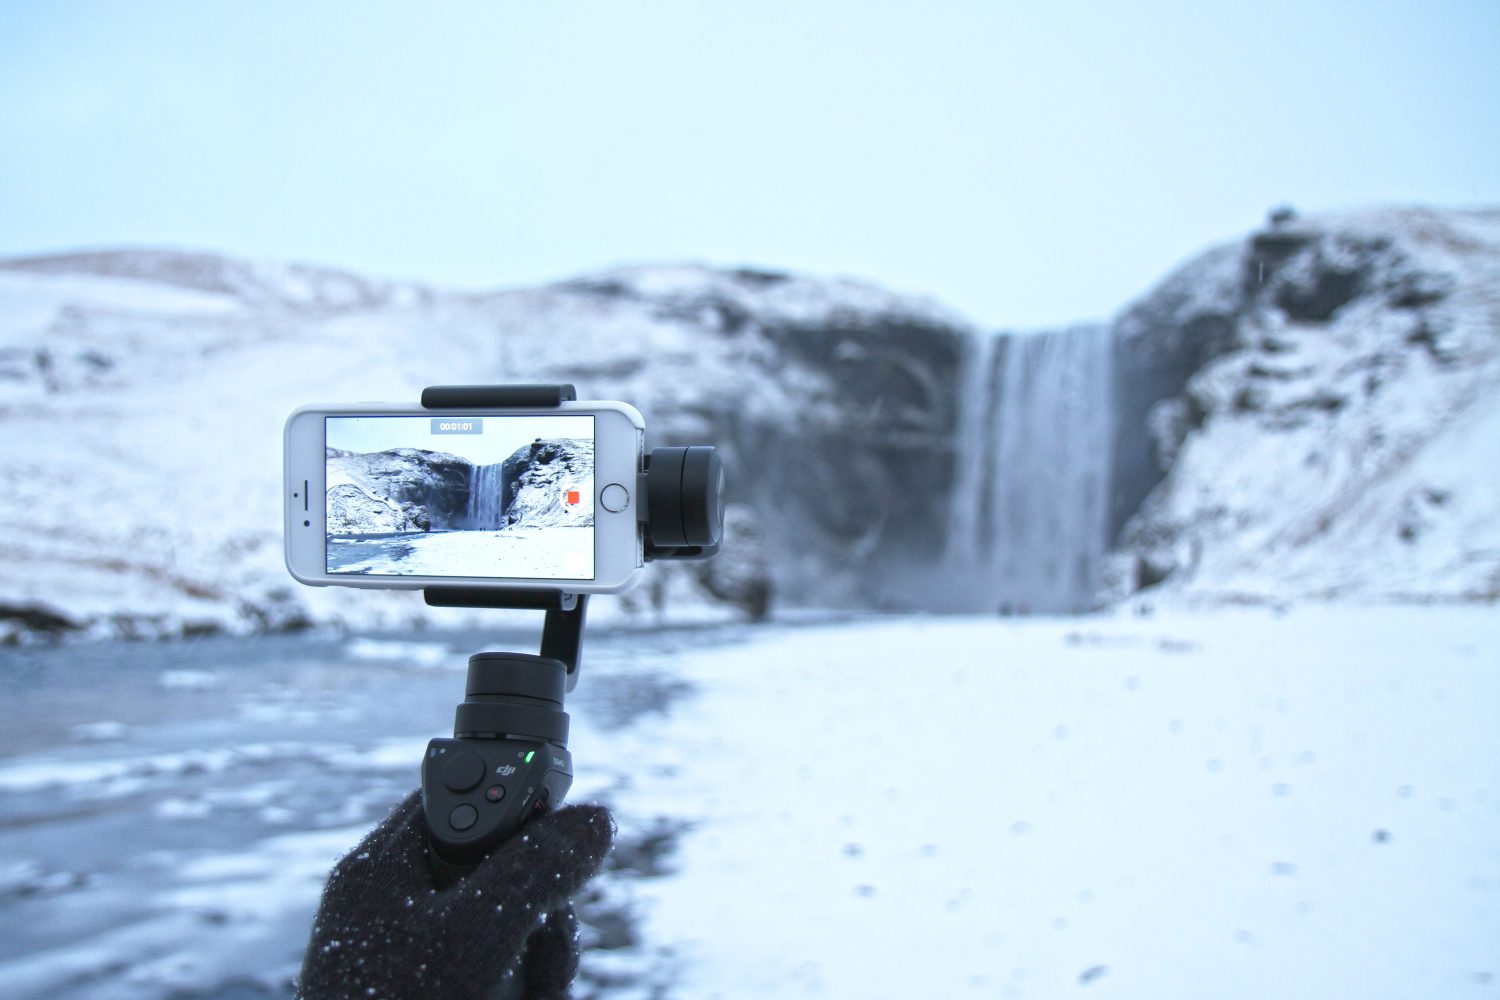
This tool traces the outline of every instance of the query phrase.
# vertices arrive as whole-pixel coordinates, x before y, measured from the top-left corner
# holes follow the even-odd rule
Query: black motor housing
[[[654,448],[645,459],[646,499],[645,555],[650,559],[703,559],[715,554],[723,538],[725,471],[716,448],[708,446]]]

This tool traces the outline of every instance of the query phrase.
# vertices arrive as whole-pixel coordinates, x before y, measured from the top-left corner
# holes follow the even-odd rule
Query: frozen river
[[[609,803],[621,828],[611,867],[582,902],[585,954],[579,997],[1058,997],[1454,996],[1492,995],[1500,978],[1500,616],[1493,607],[1252,610],[1136,617],[877,619],[834,624],[590,634],[580,685],[569,701],[578,775],[571,800]],[[469,651],[533,647],[534,634],[438,634],[409,638],[308,636],[0,651],[0,996],[65,1000],[284,997],[330,864],[414,785],[424,741],[449,731]]]
[[[0,652],[0,997],[284,997],[330,864],[418,782],[418,766],[428,737],[451,734],[453,708],[462,698],[467,654],[481,648],[535,649],[534,631],[444,635],[421,638],[304,636],[91,645]],[[704,650],[739,640],[741,629],[651,634],[593,633],[585,647],[583,680],[568,705],[575,729],[606,741],[624,729],[651,724],[688,686],[670,676],[671,658],[687,643]],[[621,816],[620,845],[602,889],[584,902],[591,946],[629,953],[636,940],[626,899],[629,880],[653,875],[677,828],[671,816]],[[622,777],[620,761],[584,760],[572,798],[609,802]],[[608,961],[610,982],[649,984],[651,970],[627,956]],[[603,987],[582,980],[580,994]]]

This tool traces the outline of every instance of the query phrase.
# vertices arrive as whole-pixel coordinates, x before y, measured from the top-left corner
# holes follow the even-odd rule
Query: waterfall
[[[950,502],[949,531],[944,562],[951,568],[961,567],[974,553],[976,543],[981,537],[982,511],[990,494],[989,485],[993,474],[994,422],[991,417],[993,392],[992,382],[999,336],[980,333],[969,347],[959,388],[961,394],[955,440],[953,490]]]
[[[1099,587],[1103,558],[1107,549],[1107,519],[1111,464],[1111,345],[1106,328],[1082,327],[1057,332],[984,338],[971,349],[957,436],[949,535],[942,563],[950,597],[946,603],[955,610],[1058,612],[1089,608]]]
[[[503,527],[502,518],[504,511],[504,464],[500,463],[480,466],[472,466],[470,470],[468,502],[466,512],[466,526],[472,530],[495,530]]]

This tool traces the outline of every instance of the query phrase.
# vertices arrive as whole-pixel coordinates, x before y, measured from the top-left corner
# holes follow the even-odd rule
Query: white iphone
[[[441,587],[561,590],[570,593],[614,593],[632,586],[644,562],[637,490],[644,443],[644,421],[638,411],[624,402],[569,401],[542,409],[432,410],[411,403],[300,407],[288,420],[285,431],[286,562],[292,575],[305,584],[410,589]]]

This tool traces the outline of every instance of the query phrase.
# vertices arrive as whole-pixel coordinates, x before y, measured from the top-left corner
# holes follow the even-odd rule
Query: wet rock
[[[1087,985],[1097,980],[1107,974],[1109,970],[1108,965],[1095,965],[1087,968],[1080,973],[1078,978],[1080,985]]]

